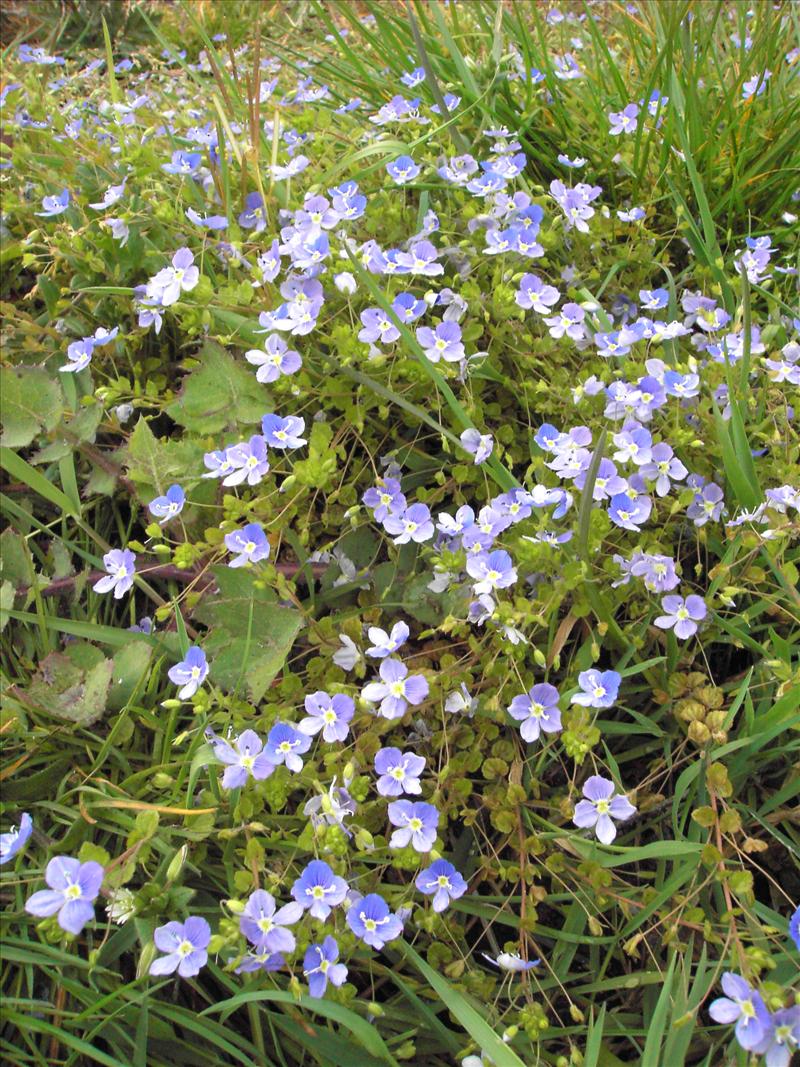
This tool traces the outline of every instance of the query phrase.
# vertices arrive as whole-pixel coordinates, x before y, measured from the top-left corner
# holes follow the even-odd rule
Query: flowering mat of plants
[[[254,4],[136,4],[137,32],[99,21],[18,35],[5,50],[2,95],[2,742],[2,1062],[15,1065],[421,1067],[789,1066],[800,1039],[800,716],[798,219],[800,188],[798,8],[780,3],[543,4],[503,0]]]

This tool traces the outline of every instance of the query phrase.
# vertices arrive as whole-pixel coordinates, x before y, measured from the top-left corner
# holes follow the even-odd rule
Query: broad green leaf
[[[41,431],[51,430],[58,423],[62,410],[62,396],[59,384],[44,369],[22,366],[13,368],[0,367],[0,411],[3,427],[0,444],[12,448],[23,448],[30,444]]]
[[[171,418],[191,432],[202,434],[217,433],[230,427],[256,424],[270,407],[270,393],[256,380],[255,371],[241,359],[236,359],[218,344],[208,341],[197,356],[200,366],[190,371],[183,381],[180,395],[165,409]]]
[[[15,532],[12,528],[8,526],[0,536],[0,578],[11,583],[15,589],[28,586],[31,582],[32,573],[29,552],[25,539]]]
[[[38,451],[32,458],[32,462],[37,464],[56,461],[72,454],[77,444],[86,441],[93,441],[103,415],[103,406],[97,403],[79,409],[75,414],[66,418],[55,428],[53,440]]]
[[[164,493],[171,484],[178,482],[189,472],[202,469],[202,447],[191,440],[159,440],[153,433],[146,419],[141,416],[129,439],[127,471],[129,476],[135,483],[142,499],[146,501]]]
[[[207,596],[196,611],[194,616],[209,627],[209,633],[204,640],[204,648],[208,655],[212,679],[223,688],[230,691],[244,686],[253,701],[260,701],[271,683],[285,663],[295,638],[302,625],[302,615],[294,609],[278,605],[273,592],[255,587],[253,576],[245,571],[221,566],[212,568],[220,592]]]
[[[73,722],[81,726],[90,726],[101,718],[106,708],[106,700],[112,676],[112,661],[104,658],[85,671],[64,654],[53,652],[42,660],[39,671],[25,691],[15,690],[17,696],[25,703],[32,703],[53,716]]]

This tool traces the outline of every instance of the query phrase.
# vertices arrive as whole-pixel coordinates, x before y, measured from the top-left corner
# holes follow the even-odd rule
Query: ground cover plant
[[[421,2],[103,5],[98,27],[41,6],[32,29],[16,7],[2,81],[2,511],[2,1024],[3,1062],[22,1064],[506,1067],[789,1065],[800,1040],[798,763],[800,718],[798,177],[798,12],[791,4],[690,3],[560,4]]]

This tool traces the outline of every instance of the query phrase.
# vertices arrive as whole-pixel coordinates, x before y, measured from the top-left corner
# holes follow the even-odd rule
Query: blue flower
[[[546,733],[556,733],[562,729],[561,716],[558,704],[559,694],[556,688],[548,683],[541,683],[532,687],[527,694],[515,696],[508,708],[509,715],[522,724],[520,730],[521,736],[530,743],[538,740],[542,731]]]
[[[266,535],[261,525],[257,523],[249,523],[244,528],[235,530],[225,535],[224,542],[227,548],[236,555],[228,564],[231,568],[236,568],[267,559],[270,553],[270,545]]]
[[[194,977],[206,963],[208,958],[207,950],[211,935],[209,924],[203,917],[191,916],[183,923],[172,921],[159,927],[154,931],[154,942],[158,950],[166,954],[155,959],[150,967],[149,973],[153,976],[162,976],[172,974],[177,970],[178,974],[185,978]]]
[[[25,908],[27,912],[38,917],[56,915],[59,926],[67,932],[77,935],[94,916],[94,902],[100,890],[104,875],[104,868],[96,861],[80,862],[77,858],[59,856],[50,860],[45,871],[45,880],[50,889],[36,892],[26,901]]]
[[[19,827],[12,827],[8,832],[0,834],[0,865],[9,861],[23,849],[31,835],[33,828],[31,816],[27,813],[23,813],[20,819]]]
[[[363,326],[358,335],[358,339],[366,343],[376,343],[387,344],[399,339],[400,331],[385,312],[379,308],[368,308],[361,313],[360,318]]]
[[[245,359],[252,365],[257,367],[256,379],[262,383],[270,383],[277,380],[280,376],[294,374],[302,365],[302,359],[298,352],[288,347],[287,343],[277,334],[271,334],[265,341],[263,350],[250,350],[245,353]]]
[[[171,306],[180,299],[181,293],[193,290],[199,282],[199,269],[194,263],[194,256],[187,247],[182,247],[173,255],[170,266],[162,269],[148,281],[146,288],[146,297],[163,307]]]
[[[652,501],[648,495],[636,495],[632,498],[626,491],[612,497],[608,510],[609,517],[617,526],[639,533],[639,527],[647,521],[652,510]]]
[[[411,71],[403,74],[400,79],[403,84],[410,88],[414,88],[424,82],[425,78],[425,71],[424,67],[417,67]]]
[[[235,969],[235,974],[246,973],[251,973],[259,971],[272,972],[282,969],[286,965],[285,957],[280,953],[273,953],[265,950],[261,952],[250,952],[245,954],[239,964]]]
[[[468,889],[467,883],[453,865],[443,859],[439,859],[418,874],[414,884],[421,893],[428,895],[433,895],[433,910],[438,913],[446,909],[452,899],[459,899]]]
[[[174,683],[182,686],[178,693],[178,698],[182,700],[191,698],[204,682],[209,670],[205,654],[202,649],[197,646],[190,646],[184,659],[168,670],[168,677]]]
[[[277,449],[290,450],[299,448],[306,444],[306,439],[302,437],[305,427],[305,420],[301,417],[291,415],[283,418],[275,414],[265,414],[262,419],[262,432],[267,445]]]
[[[406,499],[400,490],[400,482],[394,478],[380,479],[378,485],[367,490],[362,497],[362,501],[365,505],[373,510],[373,518],[381,524],[390,514],[404,511],[406,507]]]
[[[221,782],[223,789],[234,789],[243,787],[251,776],[256,781],[263,780],[270,776],[275,769],[275,765],[263,750],[263,742],[254,731],[248,729],[231,742],[216,736],[209,730],[207,736],[217,759],[226,766]]]
[[[435,363],[442,359],[448,362],[457,362],[465,358],[464,346],[461,342],[462,333],[459,325],[451,321],[444,321],[432,329],[428,327],[419,327],[416,332],[417,339],[424,350],[427,357],[430,361]]]
[[[240,226],[245,229],[254,229],[256,233],[262,232],[266,226],[266,222],[263,199],[260,193],[256,191],[249,194],[245,200],[245,209],[238,217],[238,221]]]
[[[175,150],[172,154],[170,163],[162,164],[162,170],[171,174],[178,174],[187,175],[192,174],[197,170],[201,163],[202,157],[201,153],[186,152],[179,150]]]
[[[182,512],[185,501],[185,494],[181,486],[174,484],[167,490],[165,495],[154,498],[148,505],[149,512],[158,518],[161,525],[167,522]]]
[[[632,817],[636,812],[636,808],[622,795],[616,795],[614,783],[600,775],[594,775],[589,777],[583,787],[583,794],[585,798],[576,805],[573,817],[574,824],[581,828],[594,828],[599,841],[604,844],[609,844],[615,839],[617,831],[614,820],[624,821]]]
[[[390,634],[378,627],[368,627],[368,637],[372,646],[366,649],[366,655],[375,658],[383,658],[397,652],[409,637],[409,627],[403,620],[394,624]]]
[[[492,957],[485,953],[482,954],[486,960],[508,972],[525,972],[538,965],[540,959],[530,960],[523,960],[520,955],[515,953],[504,952],[499,954],[496,958]]]
[[[115,549],[110,551],[103,556],[103,564],[108,574],[96,582],[92,587],[95,592],[103,594],[113,590],[114,599],[119,599],[132,587],[135,570],[136,555],[128,549],[121,550]]]
[[[695,595],[690,595],[684,599],[678,595],[667,595],[662,600],[662,609],[667,613],[654,619],[654,625],[662,629],[672,629],[678,639],[684,640],[694,635],[698,629],[698,623],[707,617],[707,607],[702,597]]]
[[[270,465],[267,456],[267,446],[264,437],[260,435],[252,435],[249,441],[232,446],[227,451],[227,456],[231,463],[233,468],[232,472],[223,479],[223,486],[233,486],[246,482],[249,486],[257,485],[269,473]]]
[[[639,111],[639,106],[633,103],[628,105],[620,112],[609,112],[609,118],[611,121],[610,133],[613,135],[619,135],[623,133],[634,133],[637,128],[637,122]]]
[[[264,751],[275,765],[285,764],[288,769],[296,773],[302,770],[303,762],[299,756],[309,750],[311,743],[311,738],[285,722],[278,722],[270,729]]]
[[[485,462],[490,456],[492,452],[494,444],[493,436],[487,434],[481,434],[476,428],[468,428],[461,433],[460,438],[462,445],[467,452],[474,456],[474,464],[479,465]]]
[[[524,309],[531,309],[542,315],[548,314],[552,310],[552,306],[559,301],[560,293],[556,287],[546,284],[537,275],[530,273],[525,273],[520,281],[520,287],[515,297],[516,303]]]
[[[344,879],[336,875],[325,861],[314,860],[308,863],[298,879],[294,882],[291,892],[296,901],[315,918],[324,921],[330,915],[332,908],[344,902],[348,892],[348,884]]]
[[[303,964],[303,972],[308,981],[310,996],[316,998],[323,997],[328,982],[337,987],[342,985],[346,980],[348,969],[344,964],[338,963],[338,945],[334,938],[328,934],[321,944],[311,944],[305,954]]]
[[[68,363],[59,368],[60,373],[76,373],[81,371],[87,367],[91,361],[93,353],[94,346],[88,338],[82,340],[73,342],[68,345],[67,352]]]
[[[413,322],[424,314],[427,309],[425,301],[416,297],[412,293],[406,292],[402,292],[395,297],[392,303],[392,309],[400,320],[404,322]]]
[[[517,572],[513,566],[510,554],[503,550],[496,550],[491,552],[483,552],[471,556],[467,559],[466,568],[470,576],[474,579],[473,590],[476,594],[489,593],[496,589],[506,588],[517,582]]]
[[[347,923],[351,930],[369,946],[381,950],[387,942],[393,941],[403,933],[403,922],[396,914],[392,913],[386,901],[377,894],[368,894],[351,906],[347,914]]]
[[[417,177],[420,173],[421,169],[409,155],[403,155],[386,165],[386,171],[398,185],[407,183]]]
[[[582,691],[572,696],[571,703],[594,708],[610,708],[616,701],[621,680],[621,676],[618,672],[611,670],[601,672],[596,669],[590,669],[579,673],[578,681]]]
[[[295,935],[287,927],[297,922],[303,916],[303,908],[295,901],[289,903],[277,910],[273,896],[264,890],[256,890],[251,894],[239,918],[240,930],[259,952],[284,953],[293,951],[296,944]]]
[[[378,793],[383,796],[400,796],[404,793],[409,794],[421,794],[421,786],[419,778],[425,768],[426,758],[410,752],[404,753],[394,746],[379,749],[374,760],[374,768],[379,777],[377,784]]]
[[[659,310],[667,307],[669,303],[669,292],[665,289],[660,288],[653,290],[639,290],[639,297],[641,302],[641,308],[649,310]]]
[[[764,1056],[765,1067],[790,1067],[793,1054],[800,1044],[800,1006],[794,1006],[776,1011],[771,1017],[772,1030],[769,1036],[769,1044],[763,1044],[757,1048]]]
[[[229,223],[227,216],[213,215],[209,215],[203,216],[190,207],[185,212],[187,219],[195,225],[216,231],[226,229]]]
[[[337,694],[332,697],[324,691],[318,691],[305,697],[305,706],[308,716],[300,721],[297,728],[301,733],[312,736],[322,730],[323,739],[328,742],[343,742],[348,734],[350,721],[353,717],[355,709],[353,700],[345,694]]]
[[[439,813],[433,805],[424,802],[399,800],[388,804],[388,814],[390,822],[397,828],[392,834],[389,844],[390,848],[404,848],[410,843],[417,852],[427,852],[432,849],[436,841]]]
[[[112,206],[120,200],[124,194],[125,185],[127,180],[127,177],[120,185],[112,185],[104,192],[102,201],[91,203],[88,205],[97,210],[104,210]]]
[[[794,941],[796,947],[800,952],[800,905],[795,910],[790,920],[788,930],[790,938]]]
[[[410,542],[420,543],[431,539],[434,534],[434,528],[428,507],[420,503],[416,503],[399,512],[391,512],[384,521],[384,528],[393,538],[394,544],[401,545]]]
[[[769,1012],[760,994],[751,988],[748,982],[742,977],[732,972],[726,972],[722,977],[722,986],[725,996],[716,999],[709,1005],[709,1014],[714,1021],[728,1024],[736,1022],[735,1033],[736,1039],[742,1048],[749,1051],[764,1051],[771,1041],[772,1031],[772,1023]]]
[[[38,216],[43,217],[54,217],[60,215],[68,209],[70,202],[70,193],[65,187],[60,194],[56,195],[45,196],[42,201],[43,211],[34,213]]]
[[[399,660],[392,658],[385,658],[379,667],[380,681],[376,680],[366,685],[362,691],[362,699],[372,703],[380,703],[379,711],[382,716],[388,719],[401,718],[409,704],[416,705],[420,704],[428,697],[429,687],[424,675],[409,675],[407,667]]]
[[[766,90],[768,80],[772,77],[772,73],[769,69],[765,69],[762,73],[756,75],[744,82],[742,88],[742,98],[745,100],[749,99],[754,95],[759,96]]]

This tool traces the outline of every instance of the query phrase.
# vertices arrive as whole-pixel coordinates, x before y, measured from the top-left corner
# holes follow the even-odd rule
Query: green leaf
[[[10,617],[8,612],[13,606],[15,595],[15,589],[11,582],[7,581],[3,581],[0,585],[0,632],[5,629]]]
[[[93,441],[103,415],[103,408],[100,403],[80,408],[75,414],[65,418],[55,430],[54,439],[37,452],[32,458],[32,462],[36,464],[57,461],[72,454],[77,443],[85,441]]]
[[[142,500],[148,500],[167,491],[170,485],[185,477],[187,472],[199,467],[202,454],[201,445],[188,440],[160,440],[154,436],[146,419],[141,416],[128,441],[128,458],[127,469],[129,477],[135,482]]]
[[[269,590],[256,588],[252,575],[244,571],[220,566],[212,568],[219,590],[218,594],[203,601],[194,614],[197,619],[208,626],[210,631],[204,641],[212,679],[223,688],[231,691],[244,684],[251,699],[258,703],[285,663],[295,638],[302,625],[302,615],[293,609],[278,605],[274,594]]]
[[[181,393],[166,409],[172,419],[192,432],[203,434],[217,433],[229,427],[258,423],[269,406],[269,392],[256,380],[255,372],[242,362],[238,361],[218,344],[208,340],[198,355],[200,366],[194,369],[184,378]]]
[[[32,566],[26,541],[9,526],[0,534],[0,578],[9,582],[16,589],[28,586],[31,582],[32,572]]]
[[[84,726],[91,725],[100,719],[106,709],[106,699],[112,675],[112,661],[104,658],[85,671],[75,664],[71,658],[55,651],[41,661],[39,670],[26,691],[16,691],[23,701],[33,703],[54,716]]]
[[[107,701],[109,710],[116,711],[121,710],[128,702],[147,672],[153,652],[152,646],[143,640],[133,640],[114,655],[113,662],[112,680]]]
[[[62,395],[59,385],[43,369],[23,366],[14,368],[0,367],[0,414],[2,418],[3,428],[0,444],[12,448],[23,448],[30,444],[39,432],[51,430],[58,423],[62,410]]]

